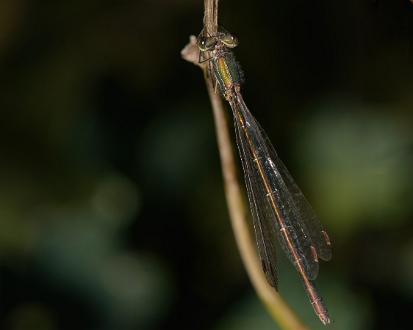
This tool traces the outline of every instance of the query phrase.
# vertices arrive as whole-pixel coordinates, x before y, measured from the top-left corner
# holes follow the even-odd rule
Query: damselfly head
[[[198,48],[202,51],[208,51],[212,50],[215,46],[217,42],[217,40],[215,37],[199,36],[197,39],[197,44]]]
[[[234,36],[231,34],[227,32],[223,33],[221,33],[218,37],[219,39],[226,47],[231,48],[235,48],[238,44],[238,39]]]

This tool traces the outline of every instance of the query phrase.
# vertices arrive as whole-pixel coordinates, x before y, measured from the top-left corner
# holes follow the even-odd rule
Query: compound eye
[[[214,48],[214,47],[216,44],[216,38],[210,37],[199,37],[197,41],[198,48],[202,51],[209,51]]]
[[[234,36],[228,33],[225,33],[221,38],[221,42],[225,44],[227,47],[232,48],[236,47],[238,44],[238,39]]]

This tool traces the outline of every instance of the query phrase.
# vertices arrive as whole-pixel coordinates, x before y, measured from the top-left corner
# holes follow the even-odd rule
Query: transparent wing
[[[332,256],[331,244],[327,233],[323,228],[319,220],[311,206],[283,163],[280,158],[275,157],[274,162],[286,184],[293,200],[300,214],[298,221],[300,221],[302,227],[306,227],[311,238],[311,242],[315,247],[318,257],[326,261],[330,260]],[[269,146],[273,149],[272,145]]]
[[[263,270],[269,283],[276,289],[278,285],[276,251],[275,243],[277,234],[275,226],[271,225],[276,221],[274,213],[266,201],[266,193],[260,184],[261,179],[257,176],[258,172],[254,169],[253,158],[241,124],[237,117],[234,117],[234,123],[236,130],[237,143],[244,172],[246,187],[252,215],[254,229],[260,258]]]
[[[299,214],[297,220],[300,224],[301,227],[306,228],[311,239],[312,245],[315,249],[318,257],[328,262],[332,256],[331,244],[327,233],[324,229],[313,209],[302,192],[301,190],[295,182],[288,170],[282,161],[278,156],[271,142],[265,132],[260,125],[250,113],[250,115],[265,141],[265,143],[271,158],[276,168],[280,174],[291,196],[291,198]]]
[[[250,207],[258,220],[254,220],[263,231],[268,231],[270,235],[256,234],[257,239],[263,239],[265,243],[259,243],[259,249],[268,250],[272,245],[265,240],[273,241],[274,232],[281,246],[298,271],[301,266],[310,280],[317,278],[319,268],[317,255],[324,259],[328,259],[332,256],[328,238],[305,198],[276,154],[274,149],[262,129],[246,107],[240,94],[235,101],[231,103],[237,125],[238,143],[241,155],[247,187],[249,193]]]

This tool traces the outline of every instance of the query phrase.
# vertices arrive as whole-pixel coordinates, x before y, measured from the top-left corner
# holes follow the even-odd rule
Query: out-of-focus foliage
[[[0,10],[0,328],[13,330],[98,329],[277,329],[253,293],[236,250],[226,208],[212,118],[200,70],[181,60],[179,53],[190,35],[202,30],[202,1],[111,1],[99,0],[50,1],[2,0]],[[329,231],[335,249],[331,263],[323,263],[317,284],[332,314],[334,329],[410,329],[409,313],[413,304],[413,170],[413,4],[407,0],[295,1],[220,1],[220,22],[242,41],[235,52],[246,73],[245,99]],[[322,329],[290,264],[280,256],[280,290],[294,309],[314,329]]]

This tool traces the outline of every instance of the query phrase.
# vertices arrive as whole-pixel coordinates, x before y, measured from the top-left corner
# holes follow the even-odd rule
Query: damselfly
[[[247,191],[252,215],[255,234],[263,270],[269,283],[277,290],[277,271],[275,241],[277,240],[299,274],[314,310],[324,325],[330,323],[328,312],[313,282],[317,277],[319,270],[319,258],[327,261],[331,259],[331,244],[329,238],[308,202],[282,162],[277,155],[271,143],[262,129],[245,104],[240,89],[243,79],[243,75],[239,65],[231,49],[238,45],[237,38],[222,29],[211,37],[202,31],[196,40],[200,51],[200,62],[208,61],[211,76],[215,81],[224,97],[229,103],[233,113],[238,147],[244,174]]]

